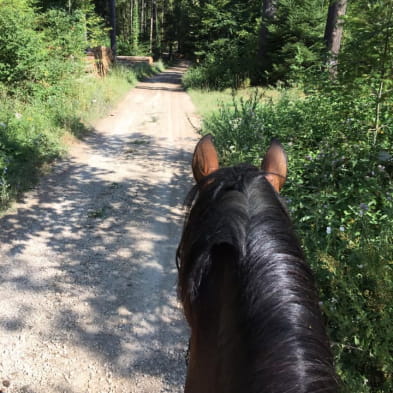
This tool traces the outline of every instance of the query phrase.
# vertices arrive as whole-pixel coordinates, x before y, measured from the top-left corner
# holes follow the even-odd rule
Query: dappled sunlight
[[[34,364],[39,364],[44,370],[51,361],[58,371],[53,374],[52,391],[86,392],[82,374],[89,380],[97,373],[109,375],[105,386],[110,386],[112,378],[129,384],[132,375],[138,375],[148,384],[148,376],[161,378],[163,386],[171,386],[171,391],[181,391],[185,366],[184,355],[187,345],[187,332],[176,297],[177,270],[175,264],[175,253],[182,226],[183,214],[182,203],[191,184],[190,167],[192,134],[180,137],[175,133],[182,131],[178,127],[188,126],[186,116],[174,128],[166,107],[158,111],[159,101],[144,109],[149,115],[139,122],[131,115],[109,130],[105,120],[97,125],[97,131],[89,136],[84,143],[76,146],[69,158],[58,163],[50,176],[42,179],[39,187],[31,192],[7,214],[0,219],[0,239],[2,259],[0,266],[0,337],[0,344],[4,346],[7,335],[14,349],[18,335],[30,343],[31,349],[27,352],[21,347],[21,356],[24,362],[18,373],[28,379],[28,370]],[[175,134],[158,133],[159,128],[165,131],[170,127],[174,129]],[[12,370],[12,359],[9,359],[5,370]],[[81,361],[86,365],[86,369],[80,370]],[[52,349],[58,354],[51,360]]]

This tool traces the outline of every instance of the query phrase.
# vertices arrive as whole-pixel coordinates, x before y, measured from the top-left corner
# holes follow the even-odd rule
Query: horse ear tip
[[[279,139],[277,137],[273,137],[270,142],[270,144],[271,146],[276,145],[283,149],[283,146]]]
[[[212,134],[208,133],[210,134],[202,135],[200,138],[197,142],[196,145],[195,150],[200,149],[205,143],[212,144],[214,145],[213,138]]]
[[[195,180],[199,183],[203,178],[219,168],[219,161],[217,151],[214,145],[213,138],[212,134],[206,134],[199,140],[195,148],[194,153],[192,160],[192,168]]]
[[[288,160],[287,154],[284,147],[280,141],[277,137],[275,137],[271,140],[269,149],[274,147],[279,148],[279,149],[284,156],[286,161]]]
[[[205,135],[200,139],[203,140],[208,140],[212,142],[213,140],[213,135],[210,133],[209,133]]]

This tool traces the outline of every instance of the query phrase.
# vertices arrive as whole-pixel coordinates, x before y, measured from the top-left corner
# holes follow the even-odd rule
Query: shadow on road
[[[0,219],[0,237],[2,260],[0,264],[0,286],[12,290],[15,295],[28,296],[42,295],[59,299],[55,312],[49,315],[51,329],[57,332],[56,340],[79,346],[111,366],[113,372],[126,378],[136,373],[155,376],[163,375],[167,386],[178,386],[180,392],[185,366],[183,357],[187,340],[187,334],[174,297],[176,283],[175,250],[181,232],[182,214],[179,210],[190,184],[190,152],[179,148],[162,147],[160,137],[150,138],[138,133],[130,134],[128,140],[96,133],[87,138],[92,148],[99,148],[105,157],[118,156],[120,166],[144,156],[149,158],[149,170],[160,172],[163,166],[170,168],[171,175],[153,183],[147,178],[125,178],[119,182],[107,180],[115,172],[70,160],[60,161],[52,175],[45,178],[35,192],[36,196],[32,203],[20,206],[16,212],[7,214]],[[24,307],[23,303],[17,304],[13,303],[18,315],[11,318],[0,314],[0,331],[22,333],[31,328],[37,312],[45,312],[38,303],[35,308]],[[36,265],[37,257],[31,247],[31,241],[36,242],[41,251],[42,266]],[[150,83],[169,83],[165,76],[154,78]],[[58,391],[67,391],[63,386]]]

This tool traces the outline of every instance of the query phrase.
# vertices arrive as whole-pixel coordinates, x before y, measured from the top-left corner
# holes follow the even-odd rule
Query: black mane
[[[198,313],[198,299],[203,299],[204,284],[219,266],[221,262],[217,255],[230,254],[238,281],[239,293],[236,305],[242,313],[239,328],[245,344],[246,357],[248,362],[247,375],[248,386],[244,386],[242,392],[291,393],[308,392],[319,393],[338,392],[337,382],[328,341],[319,307],[313,276],[294,233],[291,222],[284,203],[267,180],[262,172],[253,166],[242,165],[216,171],[191,190],[187,200],[188,211],[181,241],[177,253],[177,263],[179,271],[178,289],[180,298],[189,314]]]

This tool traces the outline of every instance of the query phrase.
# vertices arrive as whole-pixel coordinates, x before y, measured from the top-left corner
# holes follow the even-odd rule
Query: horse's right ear
[[[280,191],[286,180],[287,174],[287,157],[285,152],[282,146],[278,140],[273,139],[270,146],[263,159],[261,167],[264,172],[266,173],[265,177],[270,183],[272,185],[276,192]]]
[[[194,178],[198,184],[204,177],[209,175],[213,172],[219,169],[219,164],[218,155],[212,140],[212,136],[209,134],[200,139],[200,140],[196,146],[193,156],[192,163],[192,167]]]

